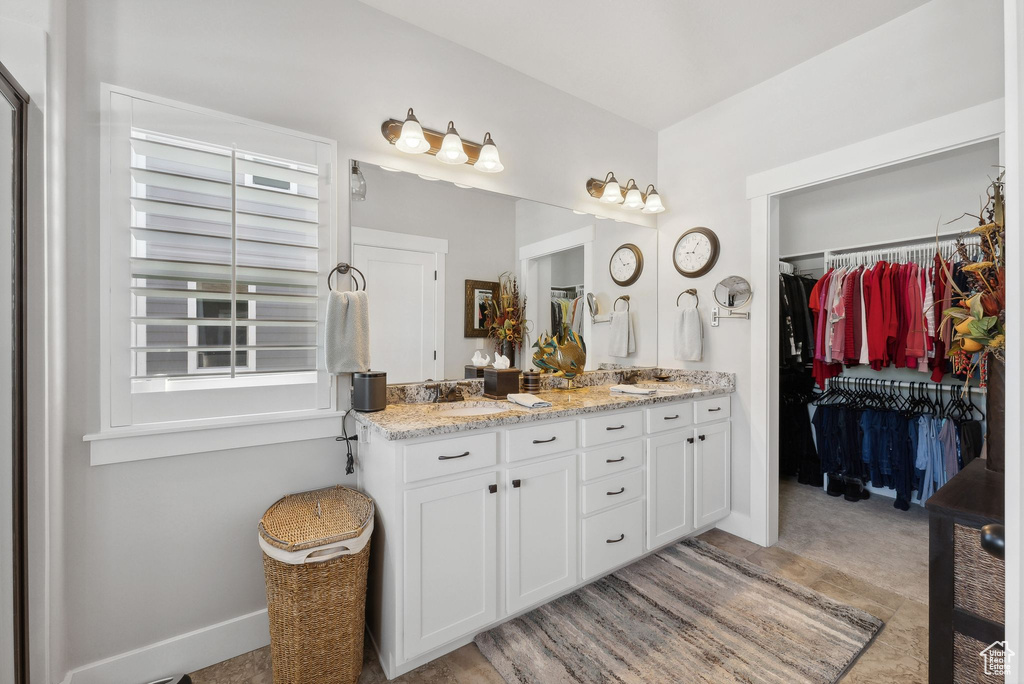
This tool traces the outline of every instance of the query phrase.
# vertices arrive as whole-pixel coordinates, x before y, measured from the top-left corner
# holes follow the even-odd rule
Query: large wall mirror
[[[27,599],[25,538],[26,482],[24,360],[24,277],[26,122],[28,97],[0,63],[0,221],[4,234],[0,241],[0,301],[5,302],[5,321],[0,327],[0,404],[0,520],[0,671],[0,682],[27,682]]]
[[[352,162],[351,235],[352,263],[367,275],[370,310],[371,367],[388,372],[389,383],[464,378],[465,368],[477,350],[493,358],[496,343],[484,331],[486,302],[504,272],[515,275],[527,302],[528,344],[519,350],[515,367],[532,368],[532,344],[543,334],[551,335],[571,328],[582,336],[588,349],[587,367],[593,370],[603,363],[655,366],[657,350],[657,232],[651,228],[576,213],[567,209],[393,170],[366,163]],[[619,249],[630,243],[645,257],[637,279],[628,285],[617,285],[612,276],[632,266],[617,262],[630,257]],[[619,338],[612,339],[610,312],[627,310],[631,343],[622,349]],[[591,317],[586,294],[593,293],[598,315]]]

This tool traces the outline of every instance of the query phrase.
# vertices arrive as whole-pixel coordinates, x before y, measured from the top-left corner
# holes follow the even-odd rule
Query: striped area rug
[[[476,637],[479,648],[507,682],[537,683],[572,682],[715,682],[835,683],[882,626],[881,621],[858,609],[838,603],[697,540],[686,540]]]

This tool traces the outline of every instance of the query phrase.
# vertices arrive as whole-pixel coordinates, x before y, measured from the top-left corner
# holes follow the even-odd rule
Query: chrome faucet
[[[626,385],[636,385],[640,377],[640,372],[636,370],[623,370],[619,372],[620,379],[620,383]]]

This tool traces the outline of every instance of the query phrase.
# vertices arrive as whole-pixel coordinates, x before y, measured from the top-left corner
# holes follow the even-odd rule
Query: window
[[[104,426],[111,427],[333,408],[332,384],[324,366],[322,346],[327,274],[333,265],[333,206],[329,178],[335,148],[327,141],[146,96],[110,89],[105,133],[104,236],[107,247],[104,290],[108,292],[103,358],[110,399]]]

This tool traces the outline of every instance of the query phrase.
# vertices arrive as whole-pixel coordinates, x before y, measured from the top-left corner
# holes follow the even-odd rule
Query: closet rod
[[[830,253],[854,252],[905,246],[913,246],[917,244],[935,243],[936,237],[941,241],[951,240],[964,235],[964,230],[946,233],[922,235],[884,242],[871,242],[825,250],[817,250],[808,252],[787,254],[778,257],[782,260],[794,260],[808,258],[818,258]]]
[[[964,387],[962,384],[938,383],[927,381],[901,381],[867,377],[838,376],[826,379],[828,386],[835,384],[845,388],[855,389],[858,381],[862,382],[867,381],[870,387],[885,389],[890,387],[907,389],[912,387],[916,389],[920,388],[937,391],[947,391],[947,388],[960,389]],[[967,390],[972,393],[977,392],[983,394],[987,394],[987,388],[978,386],[967,386]]]

